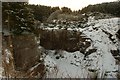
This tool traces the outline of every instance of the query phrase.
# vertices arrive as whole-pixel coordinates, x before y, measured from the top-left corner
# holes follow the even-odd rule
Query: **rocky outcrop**
[[[38,46],[36,42],[35,37],[34,35],[29,35],[23,34],[25,35],[15,36],[11,35],[5,36],[4,34],[3,39],[3,47],[2,56],[3,60],[2,65],[4,69],[3,74],[3,76],[14,78],[35,78],[35,76],[39,77],[43,77],[45,73],[45,68],[43,63],[41,62],[40,61],[40,52],[38,50]]]
[[[120,40],[120,29],[119,29],[116,35],[117,35],[117,36]]]
[[[72,31],[60,29],[56,30],[40,30],[40,45],[44,47],[45,49],[52,50],[65,50],[69,52],[73,52],[78,51],[85,52],[86,49],[91,45],[90,41],[91,41],[90,39],[85,37],[86,36],[81,33],[82,32],[76,31],[72,30],[74,31]]]
[[[120,50],[111,50],[112,55],[115,56],[120,56],[119,51]]]
[[[40,55],[38,51],[38,46],[35,40],[35,36],[31,35],[22,35],[18,36],[14,36],[12,37],[13,43],[13,51],[15,63],[15,66],[16,70],[24,70],[22,71],[26,70],[25,71],[29,69],[29,68],[33,66],[39,61]]]

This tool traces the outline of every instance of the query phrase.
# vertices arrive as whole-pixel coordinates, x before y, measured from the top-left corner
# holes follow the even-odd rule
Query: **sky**
[[[29,0],[29,4],[37,4],[49,6],[56,7],[56,6],[63,7],[67,7],[72,9],[70,10],[77,10],[81,9],[86,6],[88,6],[90,4],[96,4],[106,2],[112,2],[117,0]]]

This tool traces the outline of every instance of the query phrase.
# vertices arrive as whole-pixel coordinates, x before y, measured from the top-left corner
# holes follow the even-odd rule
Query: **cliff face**
[[[84,36],[81,32],[77,31],[73,30],[75,31],[67,30],[41,30],[40,33],[40,45],[44,47],[45,49],[50,50],[65,50],[69,52],[73,52],[81,50],[79,49],[84,46],[84,49],[88,48],[90,45],[90,41],[89,43],[90,39],[86,37],[85,38],[85,34]]]
[[[29,34],[26,34],[22,35],[18,35],[20,36],[16,35],[18,36],[14,35],[8,35],[3,37],[3,67],[4,69],[3,76],[11,77],[15,78],[13,77],[27,77],[27,78],[31,76],[29,75],[34,75],[35,77],[36,73],[40,72],[43,75],[44,71],[43,73],[44,69],[45,69],[43,64],[39,64],[38,67],[37,67],[32,70],[34,70],[34,74],[31,70],[32,67],[38,64],[40,60],[41,54],[38,47],[39,45],[37,44],[36,37],[33,35]],[[39,68],[43,69],[40,71],[39,70],[38,72]]]
[[[31,67],[33,66],[39,61],[40,55],[38,48],[38,45],[35,39],[35,36],[31,35],[27,34],[29,35],[14,36],[12,37],[13,45],[13,51],[14,55],[15,65],[16,70],[27,70]]]

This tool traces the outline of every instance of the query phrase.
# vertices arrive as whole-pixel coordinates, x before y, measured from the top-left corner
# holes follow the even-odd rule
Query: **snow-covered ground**
[[[83,34],[84,35],[92,40],[91,42],[91,46],[87,48],[89,49],[93,49],[93,48],[97,49],[97,51],[89,55],[88,55],[85,59],[84,54],[80,53],[80,51],[72,52],[71,53],[66,51],[60,50],[59,50],[56,55],[55,52],[56,54],[55,50],[48,50],[48,56],[47,54],[44,60],[47,68],[47,73],[46,77],[49,78],[96,78],[94,77],[101,78],[114,78],[118,77],[116,76],[118,69],[118,65],[116,64],[116,60],[113,55],[112,56],[111,50],[115,50],[120,49],[120,46],[119,41],[115,35],[117,31],[118,31],[120,27],[119,18],[115,18],[105,19],[94,20],[94,18],[93,17],[89,17],[87,23],[88,27],[82,28],[77,29],[77,30],[82,32]],[[110,38],[115,39],[112,41],[109,37],[109,33],[110,34],[113,36]],[[69,27],[69,30],[73,30],[75,29],[70,29]]]
[[[77,51],[73,53],[69,53],[65,51],[60,52],[59,51],[57,55],[54,55],[54,51],[49,51],[49,55],[46,56],[45,61],[45,65],[47,66],[48,74],[47,72],[47,77],[54,78],[69,78],[76,77],[76,78],[80,77],[82,78],[87,77],[87,72],[84,68],[83,63],[84,65],[83,57],[84,59],[84,55],[82,54],[78,51]]]

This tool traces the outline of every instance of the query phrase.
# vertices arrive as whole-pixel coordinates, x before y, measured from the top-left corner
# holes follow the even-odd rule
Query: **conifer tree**
[[[8,29],[9,27],[10,32],[13,32],[15,34],[20,34],[24,31],[29,31],[30,32],[34,31],[34,17],[31,11],[27,6],[28,6],[28,3],[24,2],[4,2],[2,6],[2,12],[3,16],[2,14],[3,19],[2,17],[3,21],[3,25],[7,26]]]

